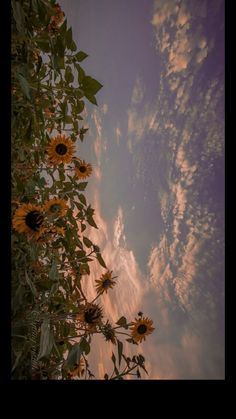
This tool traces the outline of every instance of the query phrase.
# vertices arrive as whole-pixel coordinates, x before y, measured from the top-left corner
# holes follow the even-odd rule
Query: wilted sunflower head
[[[48,157],[51,164],[56,165],[61,163],[66,164],[70,163],[72,161],[73,155],[75,152],[75,146],[71,139],[70,138],[65,136],[66,135],[59,135],[51,139],[51,140],[47,148]]]
[[[135,318],[135,322],[132,322],[131,333],[133,339],[138,343],[138,342],[142,342],[143,338],[145,341],[146,336],[152,333],[155,328],[152,327],[153,323],[153,322],[151,319],[142,317],[138,319]]]
[[[59,27],[62,23],[64,19],[65,14],[62,10],[59,4],[58,3],[54,5],[55,14],[52,16],[51,17],[50,22],[49,29],[56,27]]]
[[[71,379],[72,378],[83,376],[85,369],[85,363],[83,359],[81,357],[80,360],[79,365],[75,365],[75,367],[73,369],[69,370],[68,375]]]
[[[98,324],[101,323],[101,320],[103,316],[102,311],[102,310],[97,304],[93,303],[87,303],[82,310],[81,314],[79,314],[78,319],[79,320],[83,322],[90,330],[95,329]]]
[[[92,172],[92,165],[88,163],[85,162],[85,161],[78,158],[76,158],[76,163],[75,170],[74,168],[77,177],[82,179],[90,176]]]
[[[107,293],[108,289],[113,287],[116,283],[117,282],[113,281],[112,274],[113,271],[108,271],[99,278],[101,279],[94,281],[97,283],[96,288],[98,294],[101,294],[105,292]]]
[[[53,198],[45,202],[44,207],[46,213],[50,215],[52,215],[56,217],[61,217],[65,215],[68,209],[67,204],[68,203],[64,200],[59,198]]]
[[[102,332],[104,336],[106,341],[110,341],[114,344],[116,344],[115,334],[114,330],[109,322],[108,322],[103,326],[102,331]]]
[[[29,203],[26,203],[17,208],[13,217],[13,226],[15,230],[21,233],[26,233],[31,240],[33,238],[38,239],[44,231],[43,224],[44,219],[43,210],[40,206]]]

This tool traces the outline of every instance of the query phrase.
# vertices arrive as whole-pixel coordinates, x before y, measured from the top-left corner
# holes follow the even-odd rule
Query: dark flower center
[[[86,167],[85,166],[81,166],[80,165],[79,170],[81,173],[85,173],[86,171]]]
[[[86,322],[87,323],[92,324],[96,322],[100,317],[100,313],[99,309],[95,308],[89,308],[91,309],[87,309],[84,314],[84,318]]]
[[[65,144],[61,143],[62,144],[57,144],[56,148],[55,149],[57,154],[61,155],[65,155],[67,152],[67,146]]]
[[[54,212],[58,212],[61,208],[62,207],[58,204],[54,204],[50,206],[50,211],[54,213]]]
[[[143,324],[142,324],[138,326],[137,330],[139,334],[143,334],[146,333],[147,329],[147,326]]]
[[[38,231],[43,221],[43,217],[40,213],[40,212],[33,210],[35,211],[31,211],[26,215],[25,220],[26,225],[32,230],[34,231]]]
[[[102,284],[103,288],[108,288],[110,286],[111,282],[111,280],[109,279],[105,279]]]

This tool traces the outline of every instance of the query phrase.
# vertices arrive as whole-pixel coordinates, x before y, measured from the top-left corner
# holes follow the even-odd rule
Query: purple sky
[[[132,320],[139,310],[154,320],[156,331],[138,349],[146,357],[150,378],[173,379],[224,379],[224,2],[219,0],[156,0],[148,2],[144,0],[65,0],[60,3],[73,30],[73,35],[79,49],[90,55],[82,64],[86,72],[104,85],[97,97],[99,106],[87,105],[86,123],[90,128],[84,143],[79,146],[79,155],[94,165],[94,174],[89,181],[88,196],[95,210],[99,232],[91,230],[91,239],[101,246],[107,265],[119,278],[117,286],[103,301],[108,316],[115,322],[122,314]],[[92,355],[92,365],[101,377],[110,366],[103,359],[109,357],[109,347],[99,340],[97,349]],[[94,296],[94,281],[101,272],[96,268],[88,281],[88,292]]]

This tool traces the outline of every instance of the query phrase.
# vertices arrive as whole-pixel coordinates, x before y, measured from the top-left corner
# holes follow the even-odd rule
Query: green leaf
[[[63,23],[60,27],[60,33],[64,38],[65,36],[65,35],[67,28],[67,19],[65,19]]]
[[[66,47],[69,49],[71,49],[72,41],[73,43],[72,32],[72,28],[70,27],[67,31],[65,37],[66,43]]]
[[[90,274],[90,269],[88,264],[87,263],[83,263],[81,264],[79,270],[80,268],[80,273],[86,272],[89,276]]]
[[[13,16],[15,20],[16,24],[17,31],[23,34],[25,33],[25,16],[24,11],[19,1],[12,0]]]
[[[118,353],[119,367],[120,365],[123,351],[123,343],[117,339],[118,347]]]
[[[118,325],[124,327],[127,325],[127,319],[123,316],[115,323]]]
[[[85,95],[93,96],[104,86],[96,80],[89,76],[85,76],[83,79],[82,84],[83,90],[85,91]]]
[[[96,257],[99,263],[102,267],[107,268],[107,267],[100,253],[96,253]]]
[[[50,280],[55,281],[57,278],[58,274],[57,267],[57,263],[55,259],[53,259],[51,267],[48,274]]]
[[[37,291],[34,284],[33,283],[30,279],[27,273],[27,271],[25,271],[25,277],[26,281],[30,287],[31,291],[35,298],[37,295]]]
[[[45,318],[41,326],[40,344],[40,348],[38,356],[38,360],[42,359],[44,357],[48,357],[50,354],[54,343],[54,339],[53,334],[50,328],[50,320]]]
[[[37,15],[38,11],[38,1],[36,0],[32,0],[31,4],[32,2],[32,8],[33,10]]]
[[[83,337],[80,341],[80,345],[81,351],[85,353],[85,355],[88,355],[90,351],[90,346],[86,339]]]
[[[44,52],[50,52],[51,50],[50,44],[49,44],[48,40],[36,40],[37,45],[39,48],[40,49]]]
[[[71,44],[70,45],[70,50],[72,51],[76,51],[77,49],[76,43],[72,40]]]
[[[95,96],[85,93],[86,98],[93,104],[96,105],[98,105],[96,100]]]
[[[84,53],[86,52],[80,51],[75,55],[76,60],[80,62],[81,62],[86,58],[88,57],[88,54]]]
[[[86,247],[91,248],[89,247],[93,246],[93,243],[86,237],[83,237],[83,243],[84,243]]]
[[[82,233],[84,230],[85,232],[86,226],[85,224],[81,224],[81,229]]]
[[[57,55],[64,58],[65,50],[65,46],[63,40],[64,39],[59,36],[58,36],[56,41],[54,50]]]
[[[76,107],[75,105],[75,110],[77,114],[81,113],[84,109],[85,103],[84,105],[84,101],[82,101],[78,100],[77,103]]]
[[[79,64],[75,64],[75,66],[78,72],[78,81],[81,85],[85,76],[85,72]]]
[[[79,211],[82,211],[83,209],[84,208],[82,204],[75,201],[76,202],[74,202]]]
[[[74,78],[73,74],[72,73],[71,67],[69,66],[67,66],[65,72],[65,79],[67,83],[69,83],[73,82]]]
[[[23,75],[19,73],[18,76],[17,75],[22,91],[26,97],[30,100],[31,100],[30,89],[29,83],[28,82],[24,77]]]
[[[144,355],[139,354],[141,355],[138,355],[138,363],[141,365],[144,363],[145,359],[143,356]]]
[[[140,365],[140,366],[146,373],[148,376],[148,371],[146,369],[144,364],[143,363],[138,365]]]
[[[65,365],[66,367],[70,369],[74,367],[75,365],[79,365],[81,355],[82,351],[80,345],[80,343],[76,343],[71,349],[66,360]]]
[[[76,253],[76,257],[79,259],[84,258],[86,256],[86,252],[84,251],[77,251]]]
[[[87,205],[86,199],[84,195],[83,194],[79,194],[78,197],[81,202],[85,205]]]
[[[83,182],[79,183],[76,187],[76,189],[80,191],[84,191],[88,183],[89,182]]]
[[[98,229],[98,228],[92,216],[90,215],[88,215],[87,218],[88,223],[92,226]]]
[[[17,366],[19,362],[21,356],[23,352],[24,351],[20,351],[16,352],[16,359],[11,371],[12,374],[13,372]]]
[[[116,358],[113,352],[112,353],[112,357],[111,358],[115,366],[116,360]]]

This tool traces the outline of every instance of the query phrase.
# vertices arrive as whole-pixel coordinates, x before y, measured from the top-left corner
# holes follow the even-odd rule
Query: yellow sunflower
[[[77,176],[77,177],[82,179],[90,176],[92,172],[92,165],[88,163],[87,163],[83,160],[76,158],[77,162],[79,163],[75,168],[75,172]]]
[[[78,315],[77,319],[82,322],[85,323],[86,328],[92,332],[101,321],[102,317],[103,317],[102,310],[97,304],[93,303],[87,303],[82,310],[82,312]]]
[[[116,283],[116,282],[112,280],[112,271],[109,271],[109,270],[104,274],[102,275],[100,279],[95,281],[97,283],[96,288],[98,294],[101,294],[108,291],[108,288],[112,288]]]
[[[141,317],[143,318],[137,319],[135,317],[135,322],[132,322],[132,326],[131,328],[132,334],[131,332],[132,337],[137,343],[142,341],[148,335],[152,333],[155,328],[152,327],[153,323],[154,322],[150,319]]]
[[[43,224],[44,219],[42,207],[30,203],[26,203],[17,208],[14,215],[13,220],[13,226],[15,230],[21,233],[26,233],[30,239],[33,238],[38,239],[44,231]]]
[[[56,165],[61,163],[66,164],[70,163],[72,161],[73,155],[75,152],[75,146],[71,139],[70,138],[65,136],[66,135],[59,135],[51,139],[50,143],[47,148],[47,152],[49,157],[49,161],[53,164]]]
[[[85,363],[83,359],[81,357],[79,364],[80,365],[76,365],[72,370],[69,370],[68,375],[70,378],[75,377],[79,377],[83,375],[85,370]]]
[[[67,204],[68,203],[64,200],[59,198],[54,198],[45,202],[44,207],[45,212],[49,214],[49,215],[53,215],[59,217],[63,217],[66,213],[68,209]]]

